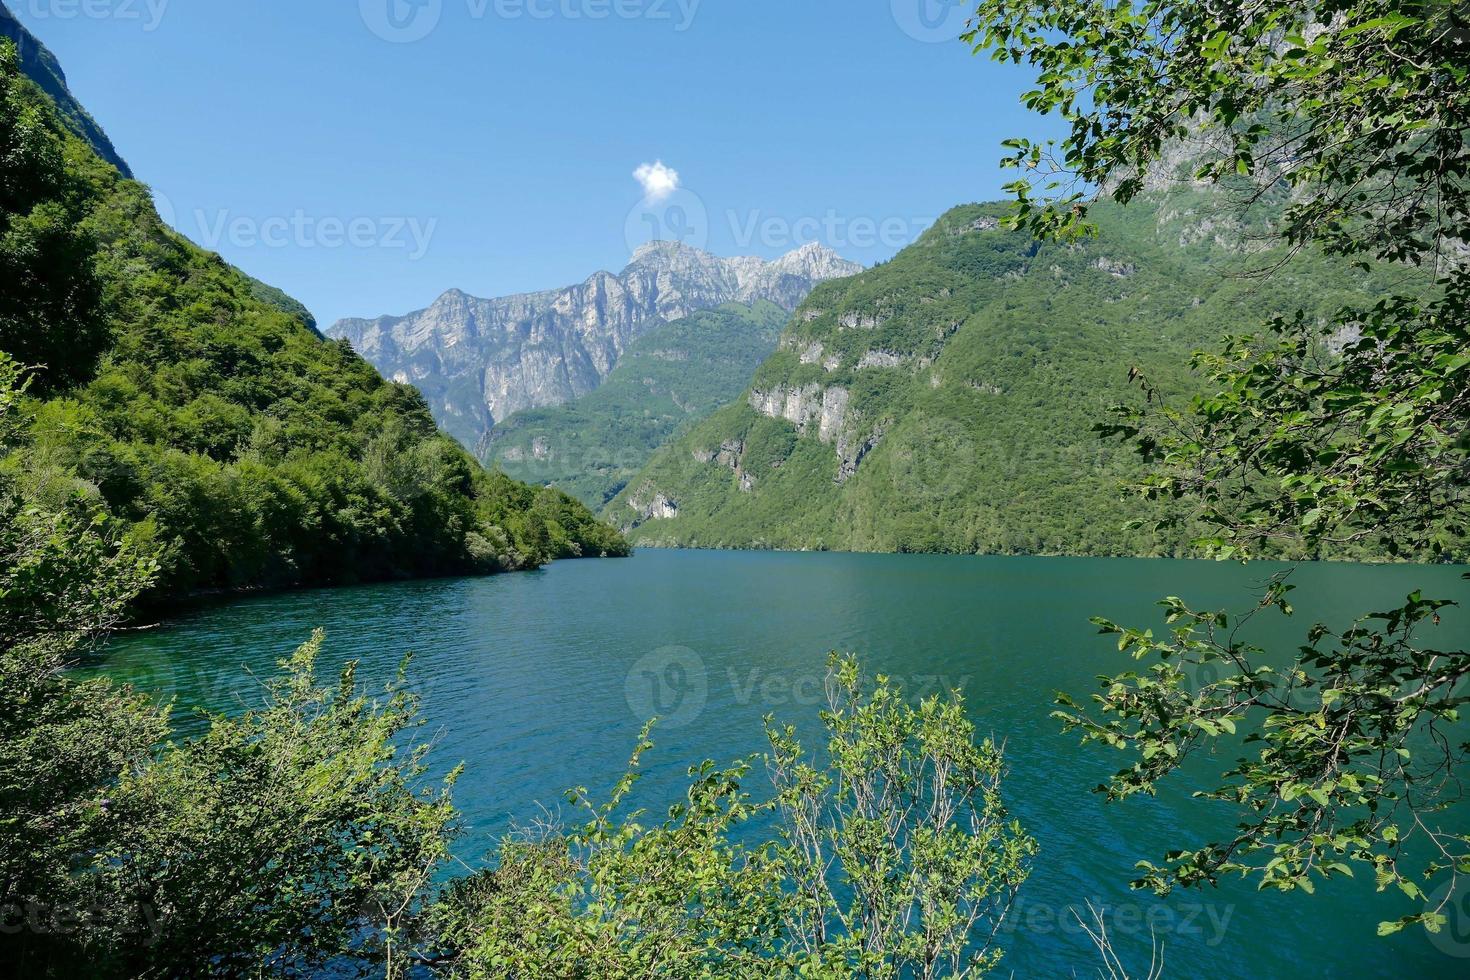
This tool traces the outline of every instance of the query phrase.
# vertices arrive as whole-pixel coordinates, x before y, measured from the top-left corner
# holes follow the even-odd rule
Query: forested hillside
[[[557,486],[594,508],[602,508],[644,466],[655,451],[682,428],[704,418],[740,393],[757,367],[772,353],[789,313],[772,302],[760,301],[750,305],[730,304],[658,326],[630,347],[601,387],[564,406],[521,411],[498,425],[492,434],[487,462],[526,482]]]
[[[63,124],[51,99],[23,75],[15,47],[7,43],[0,69],[0,268],[7,286],[0,297],[0,348],[31,368],[29,415],[35,419],[25,444],[0,464],[20,481],[25,497],[51,504],[105,509],[127,520],[133,536],[160,549],[164,562],[154,599],[204,590],[286,586],[520,568],[562,556],[623,552],[624,542],[577,503],[556,491],[535,490],[482,470],[456,443],[439,433],[416,390],[385,382],[343,342],[323,341],[295,301],[253,280],[176,234],[159,220],[146,187],[126,178]]]
[[[102,159],[116,167],[122,175],[129,178],[133,176],[127,164],[118,153],[103,129],[71,93],[63,69],[54,54],[28,31],[4,4],[0,1],[0,38],[7,38],[15,44],[22,71],[50,98],[59,117],[68,130],[88,144]]]
[[[745,394],[658,454],[606,512],[645,544],[854,550],[1121,555],[1180,554],[1190,535],[1171,540],[1124,525],[1149,514],[1148,504],[1121,498],[1120,485],[1141,472],[1133,450],[1102,442],[1093,428],[1130,395],[1129,370],[1143,370],[1162,391],[1183,400],[1200,385],[1190,371],[1190,352],[1213,345],[1230,329],[1305,305],[1320,316],[1381,286],[1382,273],[1364,274],[1345,263],[1260,250],[1256,229],[1226,215],[1223,193],[1185,184],[1131,205],[1097,209],[1098,237],[1067,244],[1044,244],[1000,226],[1004,204],[957,207],[893,261],[853,278],[823,285],[804,304]],[[1286,261],[1273,276],[1252,275]]]

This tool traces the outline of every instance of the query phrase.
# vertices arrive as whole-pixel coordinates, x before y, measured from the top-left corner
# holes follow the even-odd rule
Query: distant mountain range
[[[657,325],[725,304],[767,301],[787,310],[794,309],[818,283],[859,273],[863,268],[816,244],[808,245],[771,262],[751,257],[723,258],[674,242],[652,242],[640,248],[622,273],[599,272],[576,286],[484,300],[453,289],[443,294],[430,307],[404,316],[341,320],[326,331],[328,336],[346,339],[387,378],[419,387],[440,425],[467,446],[483,454],[495,425],[522,410],[563,404],[599,388],[634,341]]]
[[[524,481],[555,486],[600,509],[643,467],[662,444],[740,394],[759,365],[773,352],[790,312],[766,299],[752,304],[729,304],[655,327],[632,344],[599,389],[562,406],[525,410],[498,424],[492,434],[487,462]]]

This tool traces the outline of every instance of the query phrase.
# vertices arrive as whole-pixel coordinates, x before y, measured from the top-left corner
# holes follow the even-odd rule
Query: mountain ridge
[[[125,178],[132,179],[134,175],[103,129],[71,92],[64,72],[56,56],[25,27],[6,6],[4,0],[0,0],[0,37],[9,38],[15,45],[20,57],[22,71],[50,97],[61,120],[68,130],[88,144],[98,156],[116,168]]]
[[[0,262],[8,276],[0,320],[0,351],[30,369],[24,438],[0,462],[18,499],[57,502],[92,520],[111,515],[119,532],[161,563],[148,602],[166,604],[190,595],[523,569],[561,557],[627,553],[626,543],[580,504],[554,490],[532,488],[483,469],[436,426],[417,391],[387,382],[345,344],[321,338],[298,303],[189,241],[162,222],[148,188],[124,175],[74,130],[51,95],[26,73],[14,43],[0,41],[0,124],[13,151],[0,156],[0,180],[8,189],[0,208]]]
[[[770,301],[790,311],[818,282],[858,273],[862,267],[819,245],[807,245],[772,261],[751,257],[722,258],[677,242],[650,242],[640,247],[619,274],[601,270],[572,286],[481,299],[458,289],[445,290],[430,306],[403,315],[342,319],[325,330],[326,336],[345,339],[388,378],[420,387],[440,423],[463,444],[482,454],[495,424],[522,410],[560,405],[598,388],[633,341],[656,325],[730,302]]]

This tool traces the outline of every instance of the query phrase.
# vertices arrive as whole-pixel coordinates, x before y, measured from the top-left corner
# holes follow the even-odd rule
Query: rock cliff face
[[[653,242],[640,248],[622,273],[599,272],[577,286],[495,299],[479,299],[453,289],[428,308],[405,316],[342,320],[328,330],[328,335],[346,339],[388,378],[418,386],[443,426],[471,449],[481,450],[495,423],[521,410],[564,404],[599,387],[631,343],[657,325],[731,302],[769,301],[792,311],[819,282],[856,274],[862,268],[813,243],[772,262],[750,257],[724,259],[677,243]]]

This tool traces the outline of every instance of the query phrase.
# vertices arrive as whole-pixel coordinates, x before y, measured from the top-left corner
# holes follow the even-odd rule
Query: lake
[[[386,682],[410,650],[441,769],[467,764],[455,795],[468,829],[456,851],[476,866],[506,830],[560,807],[563,790],[583,784],[605,798],[648,715],[663,715],[640,789],[642,800],[661,805],[679,793],[688,766],[706,758],[729,762],[763,748],[761,719],[767,712],[814,732],[827,653],[843,649],[915,691],[961,686],[980,730],[1008,741],[1008,803],[1042,847],[1006,933],[1003,972],[1023,976],[1094,975],[1099,962],[1070,915],[1089,900],[1105,907],[1120,951],[1142,975],[1148,968],[1150,926],[1164,945],[1167,977],[1463,977],[1470,973],[1470,919],[1464,901],[1449,930],[1432,939],[1417,929],[1389,939],[1375,938],[1376,922],[1414,911],[1400,895],[1378,896],[1368,880],[1319,884],[1316,896],[1264,894],[1241,882],[1161,900],[1128,889],[1133,863],[1230,827],[1230,811],[1186,798],[1195,786],[1181,782],[1159,798],[1107,805],[1091,791],[1124,756],[1082,748],[1050,718],[1055,691],[1091,694],[1097,674],[1129,669],[1111,639],[1098,636],[1089,616],[1160,628],[1156,599],[1177,594],[1198,607],[1241,609],[1274,567],[1167,561],[642,551],[631,560],[558,563],[537,573],[296,593],[243,600],[186,614],[159,630],[125,635],[109,647],[106,672],[190,704],[228,710],[259,702],[261,680],[319,625],[329,632],[324,668],[360,659],[363,678]],[[1296,571],[1295,618],[1272,615],[1254,624],[1253,640],[1295,647],[1314,621],[1340,626],[1357,616],[1393,605],[1416,587],[1446,599],[1464,596],[1463,569],[1310,564]],[[1470,648],[1470,616],[1449,609],[1432,646]]]

